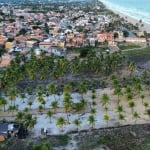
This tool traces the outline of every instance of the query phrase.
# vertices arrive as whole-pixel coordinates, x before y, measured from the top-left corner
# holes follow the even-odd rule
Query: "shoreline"
[[[135,24],[139,23],[139,20],[135,18],[131,17],[128,15],[124,14],[121,12],[116,10],[110,9],[108,10],[110,10],[116,14],[117,14],[121,17],[122,17],[128,21],[128,22],[134,24],[132,25],[137,25]],[[150,24],[147,23],[142,21],[141,25],[142,23],[144,26],[139,25],[139,30],[142,31],[147,31],[145,32],[150,33]]]
[[[108,7],[107,4],[104,3],[102,2],[104,1],[98,0],[102,3],[103,3],[103,5],[109,10],[115,13],[116,14],[117,14],[121,17],[127,20],[128,22],[134,24],[132,25],[136,25],[137,22],[138,24],[140,19],[135,18],[123,13],[123,12],[113,9]],[[139,28],[140,31],[147,31],[145,32],[150,33],[150,23],[144,22],[143,19],[141,24],[145,25],[143,26],[140,25]]]

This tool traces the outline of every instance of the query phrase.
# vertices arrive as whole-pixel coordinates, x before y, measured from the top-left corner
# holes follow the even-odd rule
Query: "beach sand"
[[[127,15],[115,10],[110,10],[112,11],[116,14],[119,14],[119,16],[125,18],[123,19],[128,19],[126,20],[134,25],[136,25],[136,23],[139,23],[139,20],[136,19]],[[150,33],[150,24],[143,22],[142,23],[144,26],[139,25],[140,32],[141,31],[147,31],[145,32]]]

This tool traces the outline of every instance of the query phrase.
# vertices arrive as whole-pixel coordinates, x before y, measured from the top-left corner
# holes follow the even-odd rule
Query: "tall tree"
[[[95,119],[93,115],[91,115],[88,117],[88,121],[92,128],[94,127],[96,119],[95,121]]]

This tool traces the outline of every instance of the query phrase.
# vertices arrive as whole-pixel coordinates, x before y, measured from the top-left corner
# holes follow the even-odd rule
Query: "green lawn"
[[[131,49],[138,48],[142,47],[140,45],[132,44],[119,44],[118,47],[122,50]]]
[[[129,56],[134,56],[132,57],[137,56],[150,56],[150,47],[149,47],[142,49],[138,50],[124,51],[123,54]]]

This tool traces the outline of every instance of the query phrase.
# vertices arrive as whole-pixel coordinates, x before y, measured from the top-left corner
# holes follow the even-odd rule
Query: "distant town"
[[[4,58],[1,63],[1,67],[8,65],[13,57],[14,53],[18,52],[22,53],[27,56],[30,50],[33,49],[38,56],[42,50],[50,55],[52,53],[59,56],[63,56],[66,54],[66,50],[70,48],[89,47],[87,46],[96,47],[102,47],[106,48],[108,47],[111,51],[120,49],[117,47],[118,42],[123,42],[123,41],[140,44],[142,43],[146,43],[145,33],[138,30],[138,25],[134,26],[130,24],[123,18],[121,18],[117,15],[113,14],[107,10],[105,8],[100,2],[92,3],[92,7],[87,3],[86,5],[82,6],[77,3],[69,3],[69,5],[63,5],[60,3],[57,8],[57,3],[53,6],[49,5],[45,6],[45,5],[36,6],[35,4],[25,6],[25,4],[20,6],[3,5],[0,9],[1,16],[0,21],[0,46],[6,49],[7,53],[3,56]],[[139,24],[140,27],[140,21]]]

